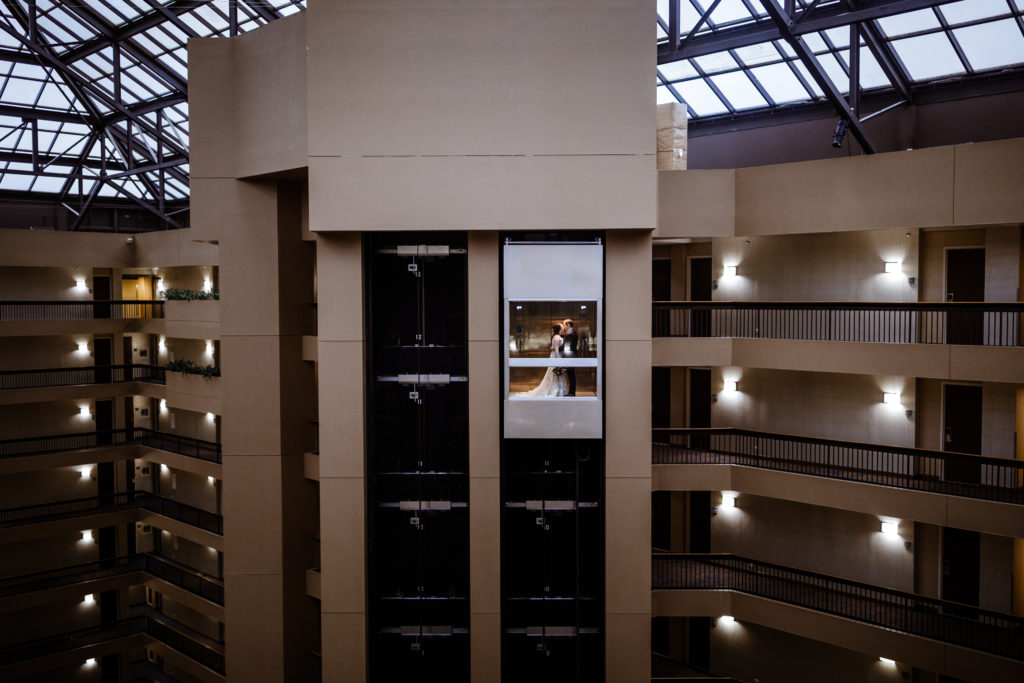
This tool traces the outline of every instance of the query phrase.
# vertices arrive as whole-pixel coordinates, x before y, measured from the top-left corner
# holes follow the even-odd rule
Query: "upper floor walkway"
[[[1024,461],[947,452],[730,428],[704,429],[654,429],[652,438],[653,486],[654,490],[727,490],[962,528],[1018,538],[1024,537]]]

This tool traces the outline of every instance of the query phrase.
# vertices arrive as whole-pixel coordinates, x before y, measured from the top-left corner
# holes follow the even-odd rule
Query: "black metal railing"
[[[959,303],[773,302],[653,302],[652,337],[712,337],[892,343],[954,344],[997,346],[1021,346],[1024,303]]]
[[[922,491],[1019,504],[1024,504],[1024,461],[947,452],[728,428],[704,429],[654,429],[652,439],[653,464],[723,464],[747,466]]]
[[[156,431],[146,428],[132,428],[97,432],[88,432],[16,439],[0,440],[0,458],[32,456],[101,447],[142,445],[215,463],[221,463],[221,444],[179,435]]]
[[[55,320],[127,319],[164,318],[164,301],[131,301],[113,300],[111,301],[0,301],[0,321]]]
[[[99,625],[21,643],[0,647],[0,666],[52,655],[61,652],[99,644],[135,635],[146,634],[222,675],[225,671],[223,651],[200,641],[185,632],[183,628],[175,627],[169,618],[149,615],[138,615],[112,623]]]
[[[45,522],[91,514],[98,514],[133,509],[143,509],[219,535],[223,533],[223,520],[221,515],[197,508],[147,492],[138,491],[133,493],[119,493],[5,509],[0,509],[0,529],[29,524]]]
[[[140,553],[22,575],[0,579],[0,599],[36,591],[83,583],[138,572],[145,572],[220,605],[224,605],[224,586],[222,582],[191,568],[157,555]]]
[[[731,555],[696,554],[692,555],[654,555],[652,563],[652,589],[730,590],[758,596],[878,626],[1019,660],[1024,660],[1024,618],[825,575]]]
[[[0,390],[117,383],[138,381],[162,384],[166,382],[166,372],[163,367],[150,365],[114,365],[110,366],[91,366],[60,368],[0,371]]]

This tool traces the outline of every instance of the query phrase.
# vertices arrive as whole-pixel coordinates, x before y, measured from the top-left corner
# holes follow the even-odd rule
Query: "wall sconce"
[[[736,493],[732,492],[723,491],[721,501],[720,508],[725,509],[730,509],[735,507],[735,503],[737,495]]]
[[[163,294],[166,290],[163,278],[162,277],[157,279],[157,290],[158,294]]]
[[[901,262],[895,261],[886,261],[884,264],[884,272],[888,274],[896,274],[901,273]]]
[[[212,356],[214,352],[214,343],[210,340],[206,340],[205,351],[206,354]]]
[[[82,603],[90,605],[95,603],[94,594],[86,594],[83,598]]]
[[[735,621],[734,617],[729,615],[724,615],[717,618],[716,625],[731,626]]]
[[[75,279],[75,289],[80,291],[84,291],[87,289],[86,280],[80,277]]]
[[[211,412],[206,412],[206,417],[209,422],[214,422],[215,420],[215,414]]]
[[[881,524],[881,532],[886,535],[898,536],[899,532],[899,522],[885,522],[884,520]]]
[[[82,341],[77,343],[77,351],[82,353],[86,353],[89,351],[88,346],[88,342]]]
[[[212,485],[215,483],[215,478],[212,476],[208,476],[208,482],[211,486]]]
[[[158,348],[161,352],[166,350],[166,338],[163,336],[161,336],[158,341]]]
[[[80,478],[84,480],[85,479],[89,479],[90,477],[91,472],[89,468],[85,468],[81,470],[80,474]]]
[[[166,412],[167,410],[167,406],[166,399],[161,399],[159,405],[161,412]]]
[[[91,416],[90,406],[86,405],[81,405],[80,408],[79,415],[82,417],[87,417]]]
[[[725,265],[723,271],[722,277],[725,278],[735,277],[737,274],[737,265]]]
[[[212,280],[208,277],[204,277],[202,290],[205,292],[212,292]]]
[[[900,394],[895,392],[883,392],[883,403],[890,405],[899,405],[900,401]]]
[[[92,530],[83,530],[81,533],[81,542],[93,542],[93,535]]]
[[[737,392],[737,380],[724,380],[723,393]]]
[[[160,466],[161,472],[166,473],[170,471],[170,468],[165,464],[161,464]]]
[[[887,666],[895,666],[896,664],[895,660],[883,657],[879,657],[879,662]]]
[[[89,667],[94,667],[96,664],[96,659],[94,658],[89,658],[84,661],[84,666]]]

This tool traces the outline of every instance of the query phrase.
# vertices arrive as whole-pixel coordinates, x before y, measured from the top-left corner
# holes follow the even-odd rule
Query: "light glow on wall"
[[[158,342],[158,348],[161,352],[166,350],[166,339],[164,336],[160,336]]]
[[[723,387],[723,392],[726,393],[737,392],[737,380],[725,380]]]
[[[895,536],[899,535],[899,521],[882,521],[881,526],[881,532],[886,535]]]
[[[208,476],[208,483],[212,485],[215,483],[215,478],[212,476]]]
[[[879,662],[887,666],[895,667],[896,663],[895,660],[883,657],[879,657]]]
[[[897,407],[900,405],[900,401],[901,395],[896,392],[883,392],[883,403],[888,405]]]
[[[94,658],[89,658],[85,660],[84,665],[86,667],[91,667],[89,668],[96,666],[96,659]]]
[[[214,344],[212,340],[206,340],[205,352],[207,356],[212,356],[214,352]]]
[[[91,412],[89,404],[84,404],[80,405],[79,416],[83,417],[87,417],[91,416]]]
[[[720,508],[726,510],[735,508],[737,493],[732,491],[723,491],[720,506]]]
[[[902,272],[902,263],[898,261],[886,261],[884,265],[885,273],[890,274],[898,274]]]
[[[81,276],[77,276],[75,280],[75,289],[79,291],[83,291],[87,290],[87,287],[85,278]]]
[[[731,278],[737,276],[737,265],[724,265],[722,278]]]
[[[94,594],[86,594],[83,598],[82,603],[89,605],[94,604],[95,602]]]
[[[80,478],[84,480],[85,479],[89,479],[90,477],[91,472],[90,468],[86,467],[87,468],[83,468],[80,472]]]
[[[214,422],[215,420],[215,414],[211,412],[206,412],[206,417],[209,422]]]
[[[203,292],[212,292],[212,278],[208,277],[204,277],[202,289]]]
[[[166,412],[167,410],[167,406],[166,399],[160,399],[160,403],[159,405],[161,412]]]
[[[87,341],[78,341],[77,344],[77,351],[81,353],[88,353],[89,350]]]
[[[83,530],[81,533],[81,541],[86,543],[94,541],[92,530]]]

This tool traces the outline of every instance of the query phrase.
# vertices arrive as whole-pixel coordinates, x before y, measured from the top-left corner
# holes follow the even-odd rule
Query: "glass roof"
[[[305,0],[11,0],[0,4],[0,190],[40,193],[80,204],[93,196],[127,198],[156,213],[163,202],[188,199],[188,125],[186,44],[189,37],[230,36],[305,9]],[[939,80],[961,80],[1024,67],[1024,0],[964,0],[946,3],[917,0],[794,0],[793,43],[778,29],[765,0],[658,0],[656,97],[658,102],[684,101],[693,120],[826,100],[815,74],[820,71],[828,86],[845,95],[849,91],[851,62],[849,14],[861,12],[859,85],[863,92],[906,91]],[[670,3],[679,2],[679,48],[670,41]],[[777,14],[787,0],[774,0]]]
[[[842,14],[853,10],[869,10],[860,30],[858,52],[860,59],[859,87],[862,93],[896,89],[898,80],[911,87],[938,80],[954,79],[1024,66],[1024,2],[1020,0],[963,0],[956,2],[872,2],[868,0],[848,4],[845,0],[795,0],[794,31],[807,47],[811,57],[838,92],[847,95],[850,89],[850,29]],[[657,102],[685,101],[691,120],[803,102],[823,101],[825,94],[791,45],[778,30],[769,41],[715,52],[714,39],[732,40],[746,28],[750,37],[767,36],[775,25],[762,0],[680,0],[680,49],[675,53],[669,45],[670,0],[658,0],[659,63]],[[688,46],[703,41],[700,49],[689,50],[690,56],[670,62],[673,57],[688,54]],[[705,23],[697,26],[701,16],[714,6]],[[881,61],[891,64],[890,76],[882,67]]]
[[[0,7],[0,189],[56,194],[60,200],[123,196],[154,210],[161,202],[188,199],[188,127],[186,43],[189,37],[227,36],[248,31],[304,9],[306,0],[76,0],[6,0]]]

